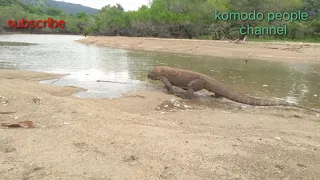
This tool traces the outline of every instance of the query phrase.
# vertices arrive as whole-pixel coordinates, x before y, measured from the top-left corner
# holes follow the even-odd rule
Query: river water
[[[236,60],[213,57],[190,56],[165,53],[140,52],[81,44],[75,40],[82,39],[84,36],[66,35],[21,35],[15,34],[13,35],[0,35],[0,41],[19,42],[37,43],[37,45],[22,46],[0,46],[0,68],[10,68],[30,70],[44,72],[60,73],[69,75],[56,81],[54,80],[44,81],[41,83],[50,83],[54,82],[55,85],[65,85],[86,88],[87,92],[81,92],[74,95],[79,97],[102,98],[116,98],[127,92],[151,88],[147,84],[147,71],[156,65],[165,65],[182,68],[185,68],[207,74],[235,89],[255,96],[266,97],[274,97],[291,102],[297,102],[305,106],[320,108],[320,64],[303,64],[272,62],[267,61],[251,60],[246,64],[244,60]],[[97,82],[97,80],[110,81],[108,82]]]

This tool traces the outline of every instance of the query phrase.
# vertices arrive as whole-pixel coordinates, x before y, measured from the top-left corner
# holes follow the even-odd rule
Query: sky
[[[69,3],[79,4],[90,7],[100,9],[104,6],[109,4],[111,5],[115,5],[116,3],[121,4],[123,8],[127,11],[128,10],[136,10],[143,5],[148,5],[149,1],[150,0],[56,0],[58,1],[71,2]]]

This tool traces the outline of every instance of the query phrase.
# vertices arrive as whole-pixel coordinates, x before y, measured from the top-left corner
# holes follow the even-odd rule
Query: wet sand
[[[36,127],[28,129],[18,128],[0,128],[0,179],[26,179],[31,180],[46,179],[50,180],[59,179],[169,179],[284,179],[320,179],[320,118],[318,114],[298,109],[286,108],[256,108],[232,103],[223,107],[219,105],[231,103],[224,99],[213,99],[213,107],[200,106],[196,103],[185,105],[182,100],[163,91],[150,91],[130,93],[121,98],[112,100],[102,99],[82,99],[70,95],[82,90],[74,87],[60,87],[51,85],[39,84],[39,80],[62,77],[62,75],[25,71],[0,69],[0,123],[6,122],[11,123],[22,121],[33,121]]]
[[[78,41],[79,42],[96,45],[134,50],[138,50],[160,52],[181,53],[191,55],[203,55],[237,59],[242,60],[246,59],[251,60],[257,59],[262,60],[302,63],[320,63],[320,43],[304,43],[282,42],[254,42],[248,41],[245,43],[237,43],[226,41],[200,40],[174,39],[147,38],[137,37],[122,37],[118,36],[114,37],[98,36],[89,36]]]

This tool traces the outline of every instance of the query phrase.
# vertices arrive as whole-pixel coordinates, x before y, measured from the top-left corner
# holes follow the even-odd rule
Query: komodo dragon
[[[320,110],[317,110],[305,107],[295,104],[286,102],[267,99],[262,99],[254,97],[249,96],[236,91],[228,87],[224,84],[206,75],[196,72],[189,70],[175,68],[171,67],[163,66],[155,66],[154,69],[148,72],[148,79],[155,80],[161,80],[167,90],[170,94],[174,94],[173,89],[173,85],[187,91],[187,98],[193,98],[194,94],[193,93],[200,90],[205,89],[211,92],[215,93],[215,97],[224,97],[230,100],[241,103],[250,105],[259,106],[287,106],[296,107],[316,112],[320,112]]]

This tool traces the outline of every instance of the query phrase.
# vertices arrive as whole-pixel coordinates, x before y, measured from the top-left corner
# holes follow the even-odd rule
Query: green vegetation
[[[62,10],[66,12],[74,15],[82,12],[90,14],[97,14],[99,10],[97,9],[92,8],[84,6],[79,4],[75,4],[66,2],[50,0],[21,0],[24,2],[30,5],[42,7],[40,8],[56,8]]]
[[[29,30],[29,32],[38,33],[65,33],[91,35],[98,35],[113,36],[117,35],[126,36],[151,37],[174,38],[205,39],[212,39],[216,40],[231,39],[270,40],[276,40],[307,41],[320,42],[320,0],[284,0],[280,1],[276,0],[153,0],[149,6],[142,5],[137,11],[125,11],[122,6],[118,4],[114,6],[108,5],[104,7],[96,14],[78,13],[73,15],[59,9],[45,6],[43,3],[38,3],[46,0],[26,0],[38,6],[33,6],[26,4],[19,0],[0,0],[0,23],[1,27],[5,27],[8,19],[19,19],[23,18],[36,19],[45,19],[51,17],[57,20],[63,19],[67,24],[65,29],[42,29],[37,32]],[[296,21],[292,22],[284,21],[277,21],[267,22],[266,16],[263,20],[249,21],[219,21],[215,19],[215,11],[224,12],[245,12],[249,13],[254,10],[266,14],[269,12],[295,12],[299,10],[309,13],[308,21]],[[239,29],[244,26],[280,26],[286,23],[288,32],[284,35],[248,35],[239,33]]]
[[[77,15],[73,15],[65,12],[60,9],[49,7],[43,8],[40,3],[36,6],[32,6],[25,3],[19,0],[0,0],[0,32],[8,31],[25,33],[51,33],[74,34],[82,34],[84,30],[93,25],[94,21],[94,15],[91,15],[83,13],[78,13]],[[49,18],[49,17],[58,20],[64,20],[67,24],[64,29],[58,29],[60,28],[54,29],[47,28],[37,29],[8,29],[8,20],[20,20],[23,18],[29,20],[45,20]]]

